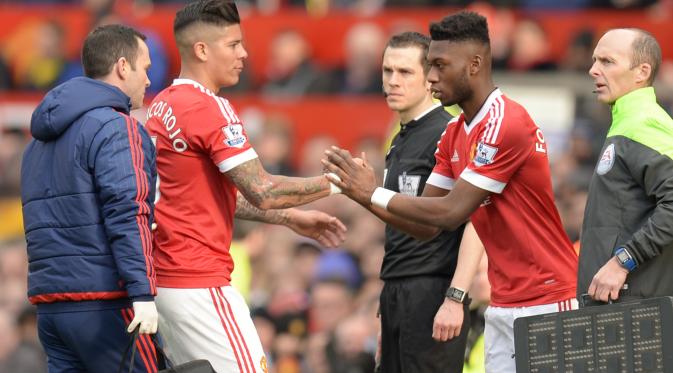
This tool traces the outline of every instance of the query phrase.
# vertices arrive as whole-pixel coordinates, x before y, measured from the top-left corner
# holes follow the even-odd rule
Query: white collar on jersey
[[[428,109],[421,113],[412,120],[417,121],[419,120],[423,117],[429,113],[433,110],[442,105],[440,104],[442,103],[435,103],[435,104],[428,108]]]
[[[464,127],[467,133],[469,133],[473,127],[474,128],[476,124],[480,123],[484,118],[490,109],[494,102],[498,97],[502,96],[502,93],[499,88],[495,88],[489,95],[480,109],[472,120],[469,124],[465,123]]]
[[[173,80],[172,86],[181,85],[191,85],[197,88],[203,92],[205,91],[208,95],[214,96],[214,94],[207,88],[198,82],[191,79],[182,78],[178,78]]]

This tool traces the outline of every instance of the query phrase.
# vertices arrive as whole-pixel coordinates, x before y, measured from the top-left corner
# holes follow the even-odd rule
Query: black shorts
[[[467,336],[469,329],[469,301],[464,306],[464,320],[460,335],[446,342],[438,342],[431,338],[435,314],[444,301],[450,280],[446,278],[426,276],[392,280],[386,280],[380,298],[380,306],[382,333],[381,346],[381,373],[434,373],[438,372],[455,373],[462,373]]]

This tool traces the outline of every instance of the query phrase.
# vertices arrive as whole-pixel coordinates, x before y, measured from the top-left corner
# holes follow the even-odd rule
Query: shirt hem
[[[524,300],[512,299],[511,300],[505,299],[492,299],[490,303],[491,306],[507,308],[514,307],[524,307],[548,304],[576,298],[576,288],[571,287],[552,292],[545,292],[534,298],[528,298]]]
[[[224,276],[191,277],[165,276],[157,276],[157,287],[168,288],[206,288],[226,286],[230,285],[230,279]]]

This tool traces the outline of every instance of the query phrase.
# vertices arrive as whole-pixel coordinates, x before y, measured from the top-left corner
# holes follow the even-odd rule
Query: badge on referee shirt
[[[601,157],[596,169],[597,174],[602,175],[606,174],[613,167],[615,159],[615,144],[610,144],[605,150]]]
[[[222,127],[222,130],[225,136],[224,143],[231,147],[235,147],[240,148],[246,143],[246,139],[243,133],[243,128],[241,124],[231,124],[226,126]]]
[[[415,175],[407,175],[406,170],[403,174],[398,176],[398,184],[400,193],[410,196],[417,196],[421,178],[421,176]]]

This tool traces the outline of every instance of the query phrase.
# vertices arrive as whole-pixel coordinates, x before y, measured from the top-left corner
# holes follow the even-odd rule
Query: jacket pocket
[[[594,227],[583,231],[579,259],[578,273],[577,294],[580,295],[586,293],[591,282],[594,276],[603,265],[613,256],[613,252],[619,237],[619,229],[614,227]]]

